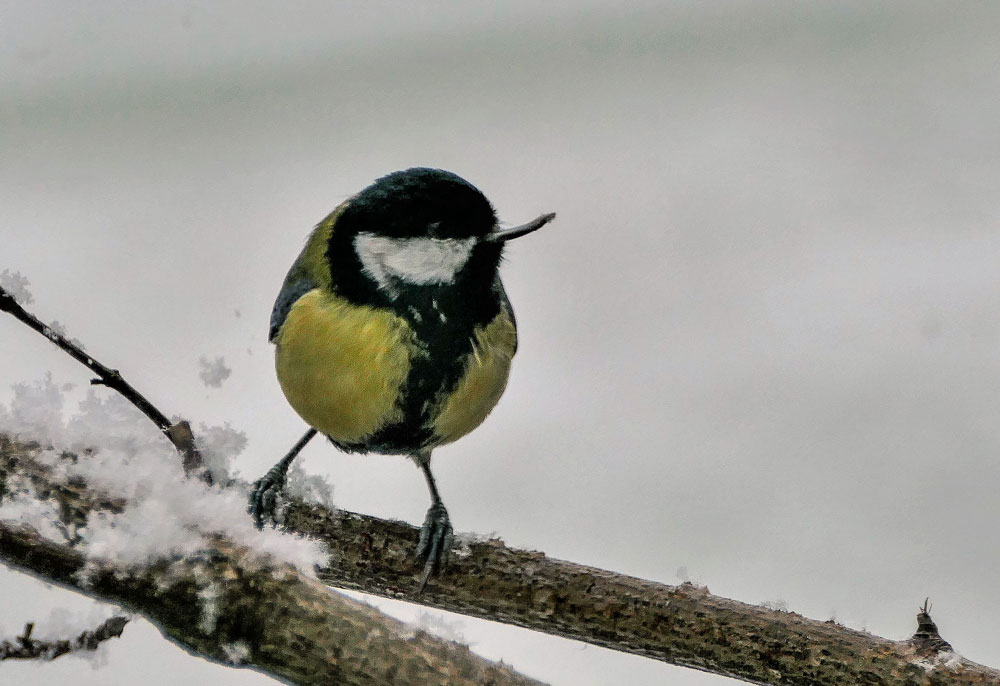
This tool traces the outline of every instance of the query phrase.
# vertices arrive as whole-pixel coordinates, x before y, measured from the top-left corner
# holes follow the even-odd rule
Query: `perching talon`
[[[421,559],[425,559],[424,572],[418,589],[418,593],[423,591],[431,577],[440,573],[447,561],[454,540],[453,531],[448,513],[443,503],[437,502],[430,507],[425,518],[416,550],[416,555]]]

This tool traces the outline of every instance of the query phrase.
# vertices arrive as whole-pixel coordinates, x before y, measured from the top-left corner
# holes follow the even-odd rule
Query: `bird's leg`
[[[423,472],[428,486],[432,503],[427,513],[421,530],[416,553],[419,558],[426,558],[423,575],[418,589],[418,593],[424,589],[430,577],[439,573],[446,561],[453,542],[453,531],[447,511],[439,495],[434,478],[430,470],[430,453],[426,452],[413,457]]]
[[[317,433],[316,429],[310,428],[281,460],[276,464],[261,478],[254,482],[249,499],[248,512],[252,515],[256,527],[261,530],[265,518],[273,519],[277,501],[277,496],[285,486],[287,472],[295,458],[304,447]]]

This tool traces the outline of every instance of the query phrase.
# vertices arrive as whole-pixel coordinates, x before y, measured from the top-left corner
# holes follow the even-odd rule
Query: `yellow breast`
[[[385,426],[402,419],[396,400],[409,371],[411,354],[417,349],[413,333],[404,320],[387,311],[352,304],[317,289],[304,295],[293,305],[276,338],[276,370],[280,385],[290,405],[310,425],[335,440],[348,443],[359,441]]]
[[[474,333],[474,348],[466,363],[464,372],[454,392],[445,397],[432,423],[437,445],[450,443],[467,434],[480,425],[499,400],[506,386],[512,358],[517,346],[516,328],[510,313],[505,309],[485,327],[478,327]]]

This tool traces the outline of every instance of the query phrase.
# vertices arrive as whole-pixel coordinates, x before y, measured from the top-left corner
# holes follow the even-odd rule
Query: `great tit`
[[[501,231],[493,207],[476,187],[451,172],[425,167],[389,173],[340,205],[314,229],[283,282],[271,314],[269,338],[275,345],[275,365],[280,386],[293,409],[312,427],[287,456],[254,485],[249,508],[259,526],[274,511],[275,497],[296,454],[318,430],[344,452],[409,455],[424,473],[432,502],[420,533],[417,556],[425,561],[421,589],[446,559],[452,540],[452,528],[429,466],[433,449],[459,439],[481,424],[504,392],[517,341],[514,315],[497,271],[506,242],[539,229],[555,217],[549,213],[518,227]]]

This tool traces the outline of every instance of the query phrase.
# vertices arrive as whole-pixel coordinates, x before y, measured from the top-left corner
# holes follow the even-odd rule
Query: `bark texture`
[[[790,684],[800,686],[907,686],[1000,684],[1000,672],[968,661],[948,650],[935,649],[924,638],[895,642],[836,624],[722,598],[691,584],[671,586],[546,557],[543,553],[507,548],[501,540],[476,541],[458,540],[444,573],[433,580],[420,595],[416,593],[422,569],[412,558],[419,530],[407,524],[293,502],[284,513],[287,528],[327,541],[330,551],[330,563],[319,575],[331,585],[413,602],[553,634],[758,684]]]
[[[254,667],[296,684],[331,686],[451,686],[538,686],[542,683],[518,674],[508,667],[476,656],[465,646],[435,638],[335,592],[316,579],[307,578],[288,565],[276,564],[252,550],[236,547],[220,538],[197,554],[132,569],[90,560],[69,541],[57,542],[44,538],[31,528],[0,520],[0,560],[45,578],[118,603],[151,619],[169,636],[192,651],[219,662]],[[0,498],[12,477],[29,480],[41,497],[58,499],[66,523],[78,521],[93,509],[119,510],[124,503],[100,498],[81,483],[65,484],[50,480],[49,469],[30,460],[31,450],[0,438]]]
[[[284,511],[286,527],[326,541],[330,552],[329,564],[319,575],[330,584],[512,624],[755,683],[812,686],[927,686],[1000,684],[1000,672],[966,661],[946,647],[926,612],[921,612],[919,632],[909,641],[895,642],[841,626],[717,597],[694,585],[671,586],[548,558],[543,553],[510,549],[500,541],[458,541],[447,569],[420,594],[415,593],[423,569],[412,557],[419,530],[406,524],[292,502]],[[125,586],[119,578],[96,576],[94,590],[144,612],[192,648],[220,660],[240,649],[246,641],[255,664],[300,683],[332,683],[298,663],[302,654],[318,655],[317,664],[342,665],[351,659],[370,660],[370,630],[358,630],[360,619],[348,619],[335,648],[320,642],[319,631],[328,631],[330,616],[342,612],[326,599],[336,597],[314,582],[304,583],[283,570],[260,568],[247,551],[236,550],[223,542],[197,559],[177,560],[159,570],[138,570]],[[8,528],[0,530],[0,556],[58,581],[73,583],[73,573],[82,563],[76,553]],[[431,650],[389,646],[382,674],[375,681],[348,681],[338,674],[339,683],[412,683],[398,680],[400,673],[421,675],[414,683],[507,683],[490,673],[464,678],[465,672],[452,666],[412,673],[404,660],[428,661]],[[208,590],[220,596],[215,631],[211,636],[199,629],[198,594]],[[5,471],[31,472],[31,462],[0,439],[0,496]],[[61,485],[59,499],[72,503],[87,499],[85,485]],[[223,580],[212,589],[198,580],[206,578]],[[158,590],[164,579],[172,580],[169,592]],[[454,653],[445,662],[454,666]],[[443,682],[429,679],[444,674]]]

